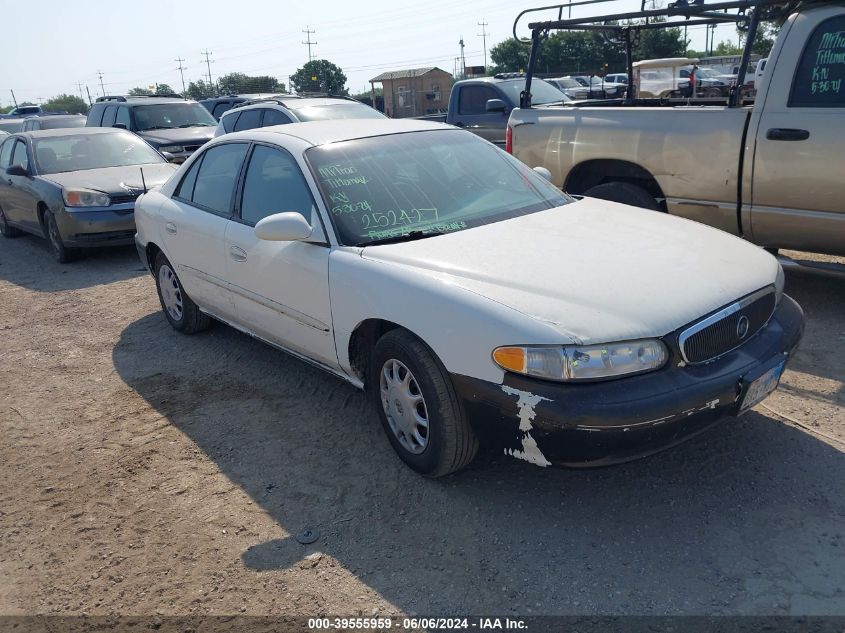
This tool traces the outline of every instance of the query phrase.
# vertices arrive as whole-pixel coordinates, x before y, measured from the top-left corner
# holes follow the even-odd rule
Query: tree
[[[758,54],[762,57],[767,57],[773,46],[781,27],[780,23],[773,21],[761,21],[758,26],[757,36],[752,44],[752,53]]]
[[[166,83],[156,84],[156,89],[154,94],[160,95],[163,94],[176,94],[176,91]]]
[[[140,87],[135,87],[128,91],[127,96],[147,96],[152,95],[152,91],[148,89]]]
[[[640,31],[640,42],[634,49],[634,56],[636,60],[667,58],[685,56],[688,42],[683,39],[681,29],[677,27],[667,28],[644,29]]]
[[[243,73],[234,72],[220,77],[218,81],[219,93],[224,94],[265,93],[277,93],[285,91],[285,85],[276,78],[271,76],[249,76]]]
[[[291,82],[297,93],[318,92],[339,95],[347,95],[346,83],[347,78],[340,68],[326,59],[308,61],[291,76]]]
[[[213,97],[218,91],[212,86],[211,86],[203,80],[198,80],[195,82],[190,82],[186,91],[187,96],[191,99],[198,100]]]
[[[42,107],[44,111],[51,112],[57,111],[62,112],[67,112],[73,114],[87,114],[89,109],[88,104],[81,98],[75,95],[61,94],[51,98],[51,99],[44,103]]]
[[[713,56],[737,56],[742,54],[743,49],[728,41],[721,41],[715,48],[713,51]]]

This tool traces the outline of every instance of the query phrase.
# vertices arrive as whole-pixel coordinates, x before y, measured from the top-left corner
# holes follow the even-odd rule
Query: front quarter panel
[[[339,363],[344,370],[354,376],[349,357],[349,341],[354,330],[367,319],[381,319],[400,325],[422,339],[435,353],[449,372],[465,375],[499,384],[503,383],[504,373],[492,360],[492,351],[498,346],[523,343],[568,344],[574,342],[551,327],[505,306],[468,291],[451,282],[448,275],[429,272],[407,266],[373,261],[361,256],[358,249],[339,248],[333,251],[330,260],[330,287],[333,323]]]

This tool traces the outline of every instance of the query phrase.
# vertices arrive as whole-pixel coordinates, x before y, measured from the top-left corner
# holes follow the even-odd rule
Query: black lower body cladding
[[[581,384],[551,382],[507,373],[503,384],[496,384],[461,375],[451,376],[477,434],[484,444],[496,446],[507,454],[544,466],[594,467],[627,461],[663,450],[693,436],[726,417],[738,415],[745,386],[787,360],[799,342],[804,328],[803,312],[795,301],[785,294],[768,325],[741,347],[714,361],[703,365],[679,367],[676,356],[662,370],[616,380]]]

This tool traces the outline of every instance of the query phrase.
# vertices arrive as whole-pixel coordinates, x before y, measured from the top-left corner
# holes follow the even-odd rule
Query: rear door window
[[[242,112],[237,122],[234,127],[234,131],[236,132],[260,127],[261,116],[262,114],[262,109],[253,109]]]
[[[291,119],[281,112],[276,110],[266,109],[264,112],[264,117],[262,127],[266,127],[271,126],[292,123]]]
[[[201,164],[198,171],[191,199],[193,203],[211,212],[228,218],[231,213],[235,187],[240,175],[241,168],[249,146],[247,143],[227,143],[215,146],[204,152]]]
[[[114,124],[117,111],[117,106],[111,105],[106,107],[103,117],[101,125],[103,127],[110,127]]]

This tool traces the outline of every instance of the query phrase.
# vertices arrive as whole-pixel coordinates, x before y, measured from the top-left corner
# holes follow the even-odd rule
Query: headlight
[[[584,346],[512,346],[500,347],[493,351],[493,360],[502,369],[534,377],[559,381],[571,381],[605,379],[655,370],[663,366],[668,358],[667,349],[661,341],[654,339],[644,339],[632,341]]]
[[[159,152],[177,153],[181,153],[185,150],[183,146],[174,145],[172,146],[163,146],[159,147]]]
[[[63,196],[66,206],[75,207],[104,207],[110,205],[110,199],[108,195],[99,192],[83,189],[76,189],[74,190],[63,190]]]

